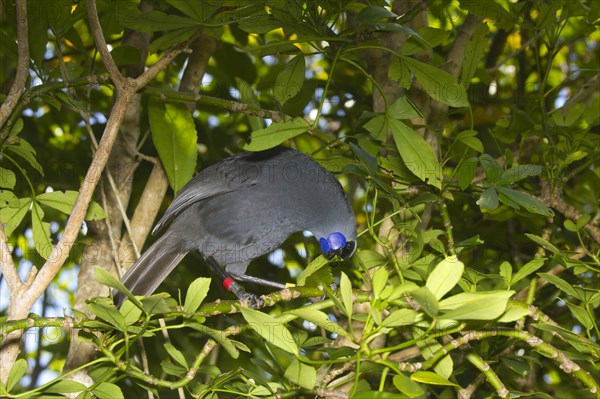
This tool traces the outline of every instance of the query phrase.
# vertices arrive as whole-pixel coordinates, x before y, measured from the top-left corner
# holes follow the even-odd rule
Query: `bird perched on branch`
[[[319,242],[323,253],[330,258],[337,256],[345,260],[352,256],[356,248],[356,223],[354,214],[338,181],[333,175],[305,154],[286,147],[278,147],[260,152],[243,152],[204,169],[181,189],[170,206],[151,233],[164,232],[142,255],[124,276],[122,282],[134,295],[150,295],[190,251],[197,250],[224,280],[225,287],[241,299],[249,300],[252,306],[258,306],[257,298],[244,290],[236,281],[244,281],[282,288],[281,284],[245,274],[250,261],[277,248],[293,233],[300,231],[310,231]],[[114,292],[115,304],[120,305],[126,298],[121,292]]]

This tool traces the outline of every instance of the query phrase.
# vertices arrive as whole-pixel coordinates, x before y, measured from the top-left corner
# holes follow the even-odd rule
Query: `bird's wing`
[[[246,154],[243,153],[211,166],[203,170],[186,184],[179,192],[165,213],[153,229],[152,234],[155,234],[171,222],[174,218],[193,204],[201,200],[221,195],[230,192],[235,191],[255,185],[258,181],[256,175],[246,172],[244,168]]]

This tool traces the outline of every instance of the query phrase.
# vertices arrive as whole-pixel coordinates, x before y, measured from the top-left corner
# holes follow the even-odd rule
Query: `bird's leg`
[[[241,301],[253,309],[258,309],[264,306],[264,301],[254,294],[246,291],[242,286],[235,282],[232,276],[228,275],[225,271],[214,258],[211,256],[205,259],[205,260],[215,273],[219,275],[223,278],[223,284],[227,290],[233,293]]]
[[[235,274],[231,274],[232,277],[237,280],[248,282],[256,284],[275,288],[281,290],[289,287],[286,285],[276,282],[248,275],[242,274],[241,275]]]

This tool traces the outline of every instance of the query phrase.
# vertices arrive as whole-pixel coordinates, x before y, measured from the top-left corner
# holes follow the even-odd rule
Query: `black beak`
[[[335,256],[339,256],[343,261],[347,260],[353,255],[355,251],[357,246],[356,241],[348,241],[345,245],[345,246],[335,250],[333,250],[326,254],[327,258],[332,260]]]

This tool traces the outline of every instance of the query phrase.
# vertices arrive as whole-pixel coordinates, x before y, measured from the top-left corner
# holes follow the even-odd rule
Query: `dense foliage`
[[[486,397],[599,398],[600,232],[600,139],[599,2],[579,0],[352,1],[46,0],[27,0],[25,21],[21,15],[26,0],[1,0],[0,5],[0,99],[0,193],[1,331],[0,397],[89,397],[304,398],[482,398]],[[266,306],[256,311],[238,304],[191,254],[153,296],[128,300],[120,310],[113,305],[106,286],[125,291],[117,277],[141,249],[156,216],[196,171],[241,150],[259,151],[280,144],[292,146],[310,155],[340,178],[357,215],[360,245],[352,261],[335,265],[320,256],[316,240],[299,232],[274,253],[254,261],[249,273],[299,286],[280,292],[246,286],[264,295]]]

